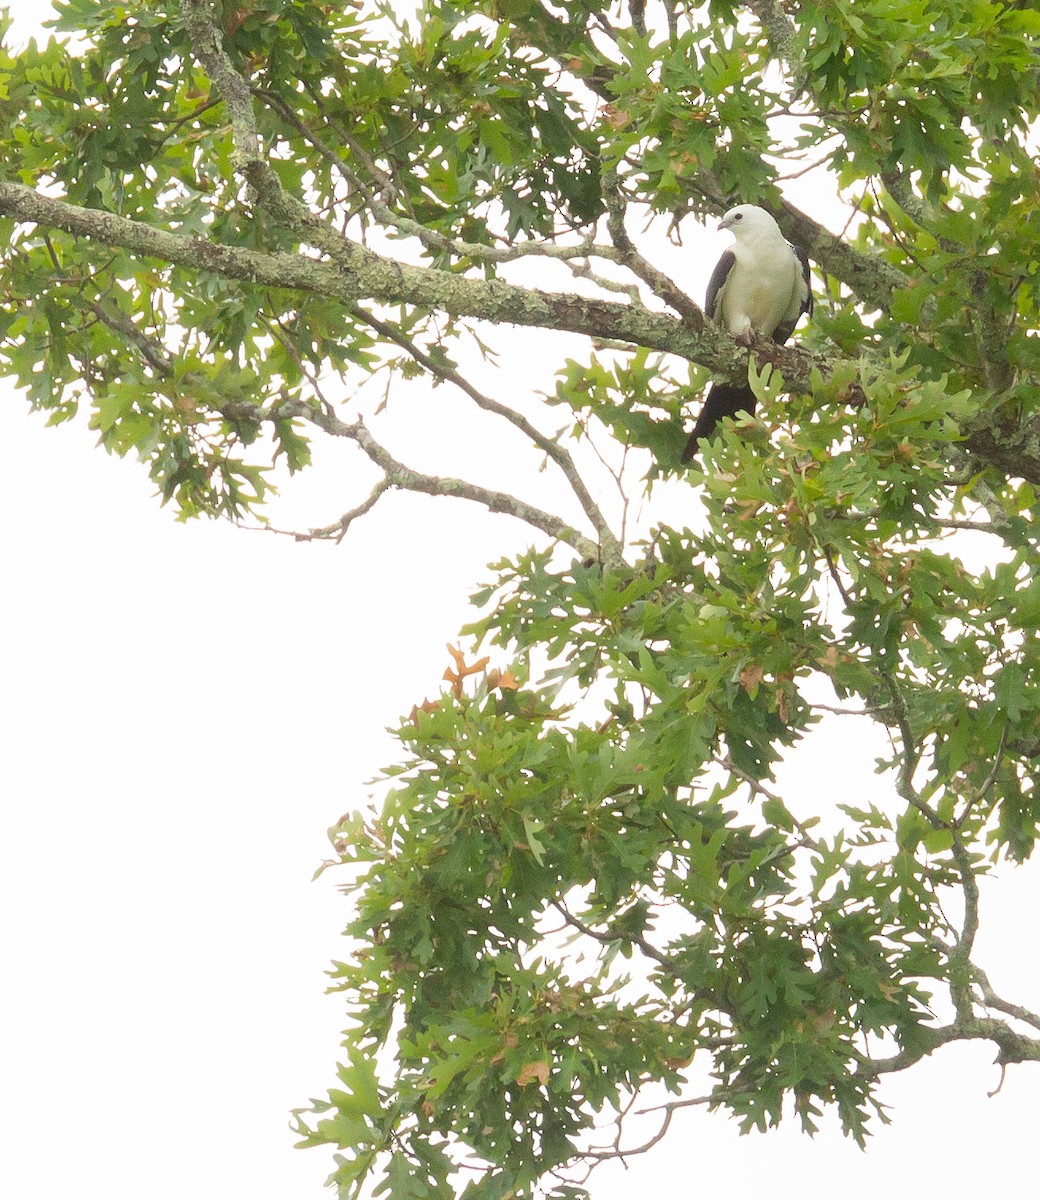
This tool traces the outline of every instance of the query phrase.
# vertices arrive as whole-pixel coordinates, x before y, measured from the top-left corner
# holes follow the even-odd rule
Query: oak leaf
[[[485,656],[471,664],[466,664],[464,652],[458,647],[454,647],[449,644],[447,648],[455,663],[455,668],[446,669],[442,678],[451,683],[453,695],[457,698],[461,698],[463,681],[467,676],[479,673],[485,670],[489,661],[489,656]]]
[[[419,713],[425,713],[429,714],[438,710],[440,706],[439,702],[425,699],[419,706],[414,704],[409,714],[409,719],[414,726],[418,729],[419,719]]]
[[[507,671],[503,672],[496,668],[491,670],[487,674],[487,686],[489,691],[497,689],[503,690],[518,690],[520,686],[518,679],[511,672]]]
[[[516,1077],[516,1081],[522,1088],[533,1081],[544,1085],[548,1082],[549,1074],[549,1063],[544,1060],[537,1060],[523,1065]]]
[[[752,695],[757,691],[758,687],[764,680],[764,672],[761,664],[753,663],[743,668],[739,676],[739,681],[744,690],[748,693]]]

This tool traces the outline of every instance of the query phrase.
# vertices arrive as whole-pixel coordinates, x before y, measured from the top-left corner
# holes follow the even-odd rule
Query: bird
[[[786,241],[775,219],[764,208],[743,203],[726,211],[718,226],[733,233],[735,245],[722,254],[709,281],[705,307],[706,317],[724,326],[739,343],[750,346],[759,338],[770,338],[779,346],[787,342],[802,314],[812,314],[813,306],[808,255],[804,249]],[[757,400],[750,386],[716,383],[711,386],[681,458],[687,464],[697,452],[699,440],[710,436],[721,419],[743,410],[753,415]]]

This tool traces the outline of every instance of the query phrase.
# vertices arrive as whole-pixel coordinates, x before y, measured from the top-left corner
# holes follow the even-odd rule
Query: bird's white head
[[[732,208],[725,213],[719,224],[719,228],[729,230],[738,238],[744,235],[760,236],[780,233],[779,226],[770,214],[758,206],[747,204],[742,204]]]

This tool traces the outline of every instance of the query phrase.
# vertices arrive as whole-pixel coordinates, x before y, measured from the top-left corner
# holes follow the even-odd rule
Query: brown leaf
[[[418,706],[413,705],[409,715],[409,719],[416,728],[418,728],[420,712],[429,714],[437,710],[440,706],[439,702],[426,699]]]
[[[764,671],[760,664],[754,663],[747,666],[740,672],[739,681],[746,692],[752,695],[757,692],[758,686],[764,681]]]
[[[251,15],[252,5],[241,6],[231,11],[226,15],[225,22],[225,32],[229,37],[234,35],[244,22]]]
[[[829,645],[823,655],[816,655],[816,661],[820,666],[832,669],[838,666],[839,658],[839,654],[836,646]]]
[[[489,690],[518,690],[520,686],[519,682],[511,672],[502,672],[496,668],[488,672],[487,677],[487,685]]]
[[[612,129],[619,130],[625,127],[630,122],[630,117],[627,111],[609,103],[602,106],[601,113],[607,123]]]
[[[444,672],[443,678],[452,684],[452,691],[456,698],[461,698],[462,692],[462,682],[468,676],[485,670],[489,661],[489,656],[485,656],[471,664],[466,665],[464,653],[461,648],[448,645],[447,648],[455,663],[455,669],[449,668]]]
[[[539,1060],[522,1065],[515,1081],[523,1087],[532,1082],[536,1082],[545,1085],[548,1081],[550,1071],[548,1062],[544,1060]]]
[[[667,1057],[662,1060],[665,1066],[672,1070],[679,1070],[689,1067],[693,1061],[693,1053],[685,1057]]]

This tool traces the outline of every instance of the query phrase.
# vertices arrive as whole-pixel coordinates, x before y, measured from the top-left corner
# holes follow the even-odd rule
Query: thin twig
[[[810,708],[840,715],[867,717],[889,712],[891,708],[887,705],[867,706],[859,709],[853,709],[812,701],[808,703]]]
[[[454,385],[482,409],[508,421],[551,459],[562,472],[584,512],[597,532],[604,559],[613,561],[621,559],[620,547],[604,516],[588,490],[570,453],[554,439],[543,434],[523,415],[481,392],[454,368],[433,358],[396,327],[359,308],[352,311],[379,333],[400,346],[432,375]]]
[[[808,832],[806,827],[794,817],[781,797],[752,776],[735,765],[731,758],[714,755],[712,761],[717,765],[740,779],[750,787],[752,792],[782,806],[784,810],[791,818],[792,823],[801,836],[801,842],[788,848],[791,852],[803,846],[813,849],[818,849],[818,845]]]
[[[298,399],[285,401],[272,415],[276,418],[297,417],[315,425],[331,435],[352,440],[383,473],[387,486],[424,494],[464,499],[483,505],[493,512],[508,514],[544,532],[553,538],[570,546],[585,560],[600,561],[601,548],[556,515],[542,510],[511,495],[455,478],[432,476],[413,470],[396,459],[376,440],[360,418],[349,424],[332,413],[316,410]]]
[[[670,976],[679,979],[678,970],[667,956],[639,935],[628,931],[602,932],[595,930],[569,912],[560,901],[552,901],[552,906],[557,909],[567,923],[585,935],[605,944],[611,944],[621,941],[626,941],[636,946],[648,957],[659,963]]]
[[[836,585],[846,605],[850,607],[855,604],[855,600],[846,589],[840,577],[837,566],[833,557],[829,546],[821,546],[827,564],[829,573]]]
[[[305,532],[284,530],[269,526],[258,526],[254,528],[280,535],[292,537],[296,542],[331,540],[338,544],[343,540],[354,520],[364,515],[372,509],[378,501],[391,487],[390,482],[383,477],[374,487],[365,501],[344,513],[339,520],[328,526],[311,529]]]
[[[703,329],[705,322],[703,310],[680,289],[668,276],[639,254],[624,225],[625,206],[617,175],[608,175],[605,180],[603,192],[607,208],[607,225],[611,238],[624,264],[660,298],[676,311],[692,329]]]

